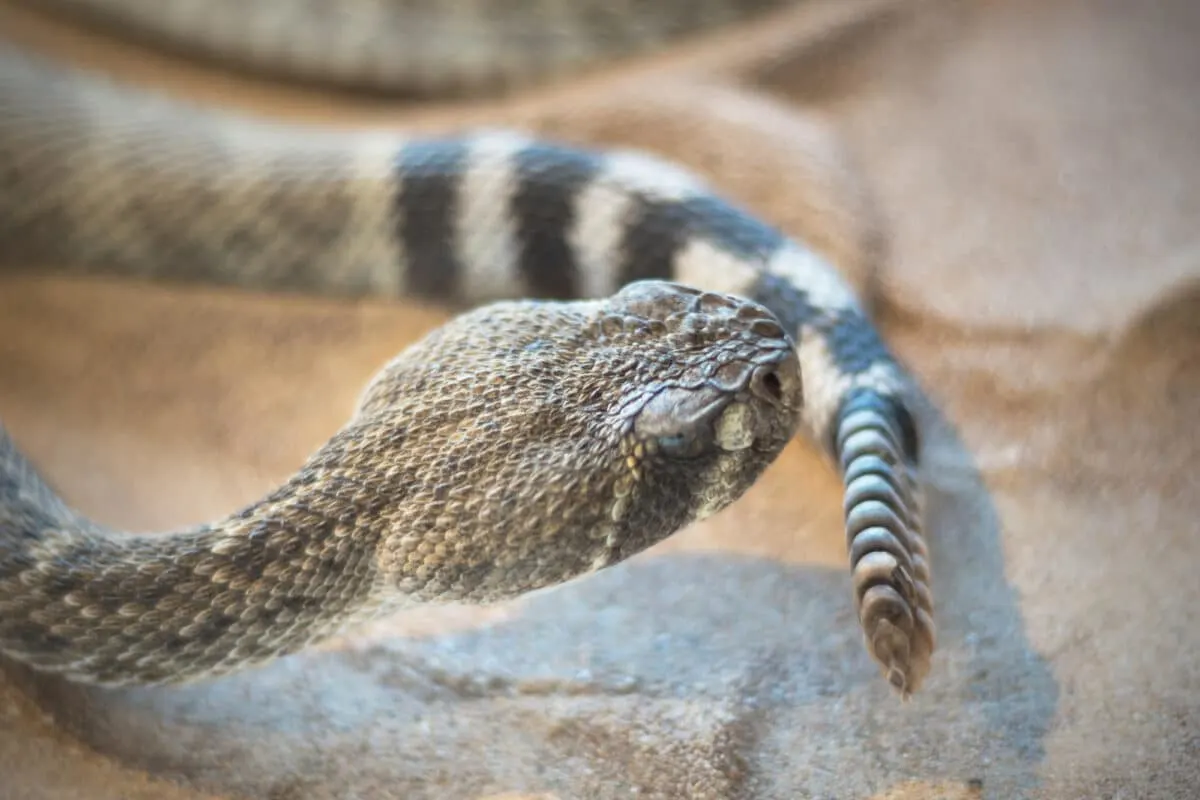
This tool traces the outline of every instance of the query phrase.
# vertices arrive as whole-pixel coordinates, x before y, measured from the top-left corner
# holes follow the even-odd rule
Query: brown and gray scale
[[[164,683],[216,675],[302,649],[356,621],[416,602],[500,600],[610,566],[731,503],[751,485],[799,428],[825,449],[844,475],[846,532],[855,598],[868,650],[901,694],[916,690],[928,671],[934,638],[927,558],[920,522],[916,429],[905,399],[910,382],[835,269],[814,252],[719,197],[696,177],[654,157],[632,151],[593,151],[495,129],[441,138],[307,129],[214,112],[82,75],[0,42],[0,259],[11,264],[58,263],[78,270],[339,295],[421,296],[477,305],[397,356],[372,379],[351,419],[280,489],[222,520],[173,534],[135,535],[105,530],[63,504],[0,428],[0,653],[37,668],[101,684]],[[504,21],[480,18],[475,4],[388,0],[239,4],[209,0],[54,0],[54,4],[237,61],[306,77],[416,91],[477,88],[566,71],[757,12],[779,2],[513,2],[492,4]],[[406,61],[370,49],[394,41],[439,41],[460,60],[413,46]],[[515,29],[534,39],[568,30],[555,47],[513,47]],[[296,39],[281,56],[278,24],[285,16]],[[304,38],[322,29],[335,31],[319,48]],[[471,46],[444,45],[454,30]]]

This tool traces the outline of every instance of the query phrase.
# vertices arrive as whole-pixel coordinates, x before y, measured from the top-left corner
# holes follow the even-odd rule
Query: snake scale
[[[77,681],[109,685],[168,683],[218,675],[304,648],[353,622],[413,603],[503,600],[617,563],[739,498],[799,429],[826,451],[844,478],[845,525],[854,597],[867,648],[902,696],[917,690],[928,671],[935,640],[926,546],[921,531],[917,430],[907,399],[911,382],[835,269],[818,254],[721,197],[698,177],[646,152],[585,148],[499,129],[412,137],[391,131],[316,129],[226,113],[124,86],[7,45],[0,47],[0,258],[7,262],[333,295],[418,296],[474,306],[396,357],[371,380],[348,422],[276,491],[219,521],[172,533],[136,535],[107,530],[67,506],[0,429],[0,653]],[[150,3],[73,0],[120,16]]]

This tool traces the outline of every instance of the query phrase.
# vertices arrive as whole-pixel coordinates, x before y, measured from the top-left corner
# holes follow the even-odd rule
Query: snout
[[[781,440],[789,439],[797,427],[802,399],[802,389],[797,358],[789,351],[781,354],[778,361],[758,366],[751,376],[746,390],[724,408],[713,422],[714,441],[723,451],[736,452],[752,448],[771,449],[777,446]]]

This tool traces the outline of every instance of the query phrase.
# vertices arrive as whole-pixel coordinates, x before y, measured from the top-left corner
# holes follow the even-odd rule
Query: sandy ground
[[[1200,5],[1189,0],[1103,1],[920,2],[857,26],[824,25],[853,4],[825,5],[702,53],[640,68],[663,83],[634,80],[646,92],[719,63],[752,79],[777,101],[746,100],[689,77],[637,126],[585,108],[566,122],[543,111],[513,110],[600,140],[628,140],[674,153],[794,232],[849,225],[863,198],[813,193],[823,176],[787,173],[788,145],[812,132],[786,109],[819,108],[838,128],[868,177],[889,242],[885,268],[873,277],[882,329],[928,391],[926,466],[940,645],[928,686],[907,706],[892,697],[861,648],[848,594],[836,479],[809,447],[796,442],[739,505],[621,566],[550,592],[490,610],[450,608],[410,614],[260,670],[188,689],[99,693],[0,670],[0,798],[613,798],[1148,798],[1195,797],[1200,770],[1200,633],[1192,620],[1200,599],[1200,486],[1193,470],[1200,452],[1200,150]],[[386,357],[444,317],[410,305],[321,302],[102,282],[8,277],[0,285],[0,417],[70,501],[103,521],[142,529],[198,521],[253,498],[289,471],[343,419],[361,384]],[[105,55],[101,45],[0,13],[0,30],[207,96],[300,116],[408,120],[408,112],[191,74],[142,55]],[[703,101],[718,119],[690,131],[686,148],[667,122],[671,109]],[[870,246],[831,234],[832,250]]]

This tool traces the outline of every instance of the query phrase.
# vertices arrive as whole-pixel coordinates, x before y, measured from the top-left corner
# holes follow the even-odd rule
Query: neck
[[[329,496],[330,485],[313,480],[311,463],[268,497],[217,523],[162,535],[127,535],[104,530],[64,506],[0,431],[0,486],[11,488],[0,503],[0,651],[36,668],[65,673],[74,679],[103,684],[176,682],[220,673],[295,651],[335,633],[347,622],[370,614],[378,599],[374,531],[357,528],[344,500]]]

